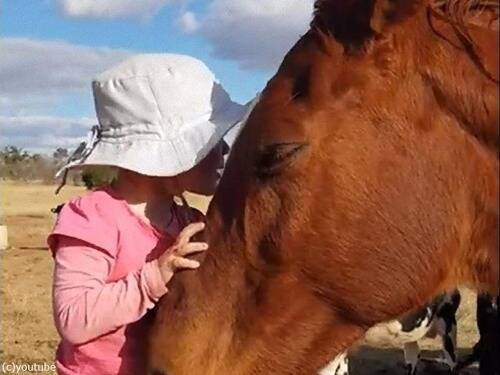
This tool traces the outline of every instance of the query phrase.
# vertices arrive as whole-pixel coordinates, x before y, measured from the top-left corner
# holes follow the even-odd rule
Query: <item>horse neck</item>
[[[239,319],[245,319],[245,310],[237,310],[244,301],[244,260],[241,254],[220,243],[213,245],[210,240],[210,248],[205,255],[199,255],[195,257],[203,263],[197,271],[189,271],[177,275],[169,286],[170,292],[162,302],[159,311],[160,320],[157,320],[153,339],[153,363],[171,363],[167,367],[172,369],[173,373],[193,373],[214,374],[232,372],[223,370],[241,344],[237,344],[235,338],[242,337],[239,325],[234,323]],[[184,348],[189,348],[189,356],[186,356]],[[165,323],[161,322],[161,317],[166,317]]]
[[[285,271],[271,272],[257,268],[246,252],[249,245],[236,242],[226,243],[215,241],[200,270],[190,275],[189,280],[185,279],[182,287],[187,291],[183,304],[189,308],[183,312],[181,325],[172,333],[177,348],[191,347],[191,354],[179,373],[203,373],[208,375],[236,373],[240,375],[262,373],[285,374],[295,373],[306,374],[315,373],[332,359],[332,353],[345,351],[348,343],[360,337],[364,330],[344,323],[343,319],[337,320],[330,307],[311,293],[310,288],[295,273]],[[339,332],[343,333],[339,337],[333,336]],[[200,362],[193,365],[193,358]]]
[[[158,369],[168,369],[173,373],[187,373],[212,375],[236,373],[240,375],[262,373],[285,374],[307,374],[314,373],[332,359],[331,353],[342,352],[346,347],[343,342],[353,335],[360,337],[363,331],[342,325],[337,329],[332,325],[333,315],[331,308],[312,295],[309,287],[291,272],[271,272],[257,269],[247,253],[249,244],[243,244],[239,235],[229,231],[229,236],[221,239],[217,233],[209,241],[211,246],[199,270],[178,275],[170,286],[170,291],[161,304],[153,332],[151,363]],[[331,336],[341,331],[341,341]]]

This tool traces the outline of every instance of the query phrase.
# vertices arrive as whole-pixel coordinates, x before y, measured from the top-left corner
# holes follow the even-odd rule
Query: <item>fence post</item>
[[[8,233],[7,226],[5,225],[0,225],[0,250],[6,250],[8,247]]]

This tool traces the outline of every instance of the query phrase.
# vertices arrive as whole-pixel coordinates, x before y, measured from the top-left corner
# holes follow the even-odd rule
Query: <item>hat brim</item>
[[[84,160],[80,160],[70,163],[62,168],[58,173],[58,176],[67,169],[88,166],[112,166],[134,171],[147,176],[175,176],[192,168],[207,156],[210,152],[231,129],[241,123],[249,109],[249,105],[243,105],[230,101],[223,110],[215,114],[207,120],[203,120],[186,127],[183,132],[179,134],[174,138],[162,140],[138,137],[123,143],[119,140],[102,138],[98,140],[90,153]]]

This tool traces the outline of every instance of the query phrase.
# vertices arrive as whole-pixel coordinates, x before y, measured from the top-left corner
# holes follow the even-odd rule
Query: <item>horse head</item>
[[[312,374],[354,343],[371,325],[394,318],[429,301],[435,296],[462,283],[498,293],[498,107],[497,34],[491,29],[498,18],[498,2],[483,1],[317,0],[311,28],[286,55],[276,75],[267,84],[234,145],[217,192],[209,208],[207,234],[210,248],[199,271],[176,277],[159,310],[152,338],[152,367],[167,369],[170,374]]]

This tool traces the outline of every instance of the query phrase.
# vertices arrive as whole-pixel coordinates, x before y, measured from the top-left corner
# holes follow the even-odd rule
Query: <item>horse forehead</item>
[[[403,110],[410,101],[407,95],[400,96],[391,94],[392,86],[397,87],[397,92],[411,92],[413,99],[418,92],[415,85],[402,85],[398,83],[399,67],[403,66],[406,74],[413,65],[403,62],[415,58],[412,47],[400,51],[390,46],[379,44],[369,51],[362,51],[357,54],[339,53],[338,46],[334,42],[322,44],[310,38],[309,42],[304,43],[286,58],[281,68],[263,93],[255,121],[262,135],[277,134],[296,130],[295,124],[310,120],[320,121],[318,115],[326,114],[331,121],[337,117],[347,118],[344,116],[354,111],[359,114],[373,112],[375,106],[377,113],[392,113],[396,115]],[[307,79],[304,72],[308,72],[308,97],[304,100],[295,98],[293,90],[301,81]],[[312,132],[319,133],[319,126],[307,128],[308,134]]]
[[[258,121],[271,121],[283,124],[279,126],[289,126],[297,120],[310,117],[316,112],[325,108],[334,108],[335,101],[343,98],[346,93],[351,93],[366,86],[369,76],[374,76],[378,74],[369,59],[348,63],[339,60],[334,61],[328,56],[312,56],[307,63],[301,66],[284,67],[289,69],[280,72],[271,80],[262,96],[262,101],[257,109],[258,115],[254,118]],[[303,98],[298,97],[297,89],[303,89],[306,93]],[[363,93],[358,91],[358,95]]]

